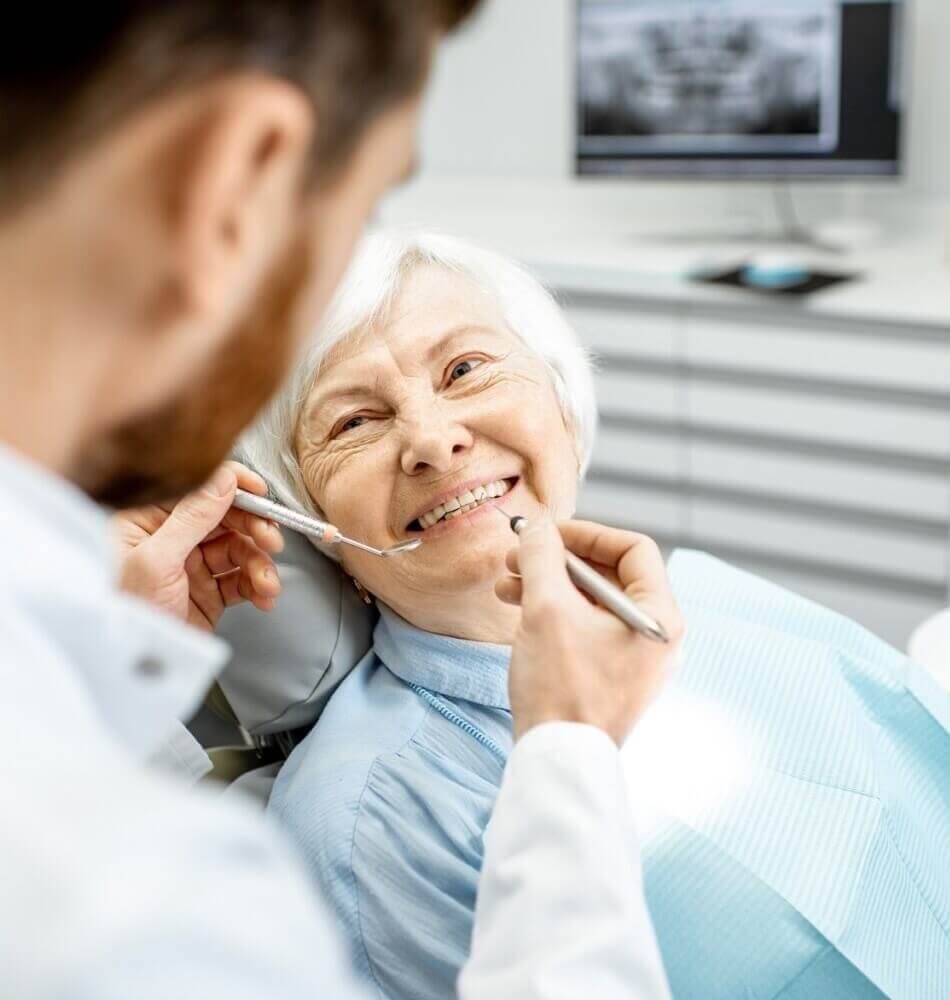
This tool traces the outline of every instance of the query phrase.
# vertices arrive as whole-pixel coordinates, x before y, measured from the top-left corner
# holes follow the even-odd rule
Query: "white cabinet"
[[[709,382],[701,375],[691,375],[687,382],[685,418],[692,423],[727,430],[747,431],[791,440],[893,452],[906,455],[931,456],[945,460],[950,458],[950,430],[947,413],[914,405],[897,404],[884,399],[878,402],[860,398],[836,398],[823,394],[810,394],[806,384],[790,388],[764,387],[753,384]]]
[[[938,593],[947,580],[946,546],[924,534],[911,533],[896,527],[888,529],[879,524],[869,524],[845,517],[839,519],[817,513],[784,510],[779,507],[764,509],[737,498],[710,500],[700,495],[693,497],[690,506],[689,534],[724,548],[735,546],[780,557],[784,560],[841,567],[863,574],[877,574],[881,579],[906,580],[911,585],[932,585]]]
[[[950,554],[950,329],[815,319],[780,304],[771,309],[678,304],[574,293],[568,308],[569,317],[598,362],[597,384],[602,423],[588,481],[581,494],[580,514],[653,533],[666,547],[691,546],[706,549],[847,613],[900,646],[914,625],[949,600]]]
[[[808,451],[807,446],[799,450],[712,439],[700,439],[689,442],[684,460],[695,482],[754,495],[781,496],[790,501],[841,508],[847,511],[875,513],[882,512],[923,523],[944,524],[950,509],[950,477],[935,471],[926,473],[920,469],[888,467],[869,460],[860,462],[834,454]]]
[[[638,374],[634,371],[601,370],[595,377],[598,403],[602,412],[619,416],[638,417],[676,421],[682,409],[682,384],[676,377],[669,375],[654,376]]]
[[[763,373],[885,388],[900,387],[950,393],[950,367],[947,343],[904,336],[897,332],[883,334],[875,329],[845,331],[791,325],[786,321],[775,322],[766,317],[738,324],[730,320],[693,317],[690,321],[685,350],[686,360],[695,365],[706,365],[753,373]]]
[[[688,453],[686,439],[680,435],[672,435],[647,429],[623,428],[602,424],[597,435],[592,462],[593,467],[602,472],[611,470],[621,474],[630,472],[643,481],[659,477],[666,480],[677,480],[682,478],[687,471]]]
[[[648,525],[651,534],[660,538],[682,537],[687,529],[689,512],[684,498],[660,489],[622,484],[611,484],[598,481],[590,481],[585,488],[579,516],[604,523],[625,526]]]
[[[681,354],[682,346],[678,340],[680,325],[672,312],[639,310],[633,311],[606,309],[596,306],[587,307],[579,305],[571,309],[572,320],[578,328],[583,328],[585,342],[594,353],[603,355],[615,351],[621,352],[625,357],[635,357],[673,360]]]

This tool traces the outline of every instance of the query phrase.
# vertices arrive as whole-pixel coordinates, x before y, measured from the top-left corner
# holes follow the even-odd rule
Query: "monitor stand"
[[[806,248],[817,251],[837,254],[845,252],[845,248],[830,240],[825,240],[818,232],[804,228],[776,228],[772,230],[757,228],[741,229],[724,226],[720,229],[706,227],[701,229],[681,230],[674,233],[650,234],[638,234],[636,238],[638,242],[654,243],[667,246],[722,249],[728,247],[758,249]]]
[[[839,255],[862,249],[876,242],[880,235],[879,225],[861,214],[862,196],[857,192],[849,192],[844,214],[813,227],[805,226],[799,218],[789,185],[781,182],[772,186],[776,218],[774,228],[751,225],[744,219],[736,219],[736,226],[726,222],[719,226],[678,230],[674,232],[642,234],[637,238],[641,241],[679,247],[692,247],[698,251],[712,247],[719,249],[726,247],[759,248],[780,250],[806,248],[813,251]]]

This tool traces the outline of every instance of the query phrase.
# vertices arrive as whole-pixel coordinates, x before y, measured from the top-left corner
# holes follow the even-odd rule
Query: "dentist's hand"
[[[495,590],[501,600],[522,606],[521,623],[513,645],[509,684],[516,739],[535,726],[550,721],[570,721],[591,724],[605,731],[619,746],[648,707],[674,668],[684,633],[683,620],[672,594],[661,554],[655,543],[645,536],[584,521],[553,522],[539,519],[521,530],[518,547],[507,554],[507,566],[514,575],[498,580]],[[635,632],[610,613],[592,603],[571,582],[565,566],[564,545],[626,591],[627,595],[664,627],[670,637],[669,645],[655,642]]]
[[[116,513],[113,524],[120,551],[120,586],[126,591],[144,599],[202,630],[213,632],[225,608],[247,600],[263,611],[272,610],[281,585],[271,556],[284,548],[280,530],[271,522],[231,507],[237,486],[260,495],[266,494],[266,485],[261,478],[238,462],[225,462],[207,483],[172,507],[153,505]]]

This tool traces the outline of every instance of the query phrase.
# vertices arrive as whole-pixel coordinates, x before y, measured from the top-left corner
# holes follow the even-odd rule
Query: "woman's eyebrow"
[[[345,381],[341,378],[338,385],[331,383],[321,388],[308,402],[305,411],[305,418],[308,422],[317,419],[321,410],[330,404],[344,404],[349,401],[356,401],[378,393],[380,380],[378,375],[371,384],[365,380]],[[425,350],[424,355],[426,363],[433,363],[452,341],[473,333],[481,333],[499,336],[501,332],[490,326],[474,323],[462,323],[448,329]]]
[[[428,347],[425,353],[426,361],[434,361],[452,341],[473,333],[484,333],[499,337],[499,331],[492,327],[481,324],[464,323],[450,328]]]
[[[321,411],[332,404],[344,405],[349,402],[362,400],[371,395],[375,394],[378,388],[378,379],[371,385],[364,381],[359,381],[344,383],[337,387],[332,385],[322,390],[308,402],[306,409],[306,421],[311,422],[317,419]]]

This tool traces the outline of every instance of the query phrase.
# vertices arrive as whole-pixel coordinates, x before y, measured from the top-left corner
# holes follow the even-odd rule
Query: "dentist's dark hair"
[[[370,121],[393,104],[419,90],[425,79],[435,38],[460,24],[481,0],[119,0],[93,0],[89,3],[65,4],[53,11],[48,5],[22,4],[0,40],[0,209],[9,211],[38,191],[70,158],[143,104],[222,74],[244,71],[267,73],[294,83],[312,99],[318,121],[313,158],[316,183],[345,161]]]

